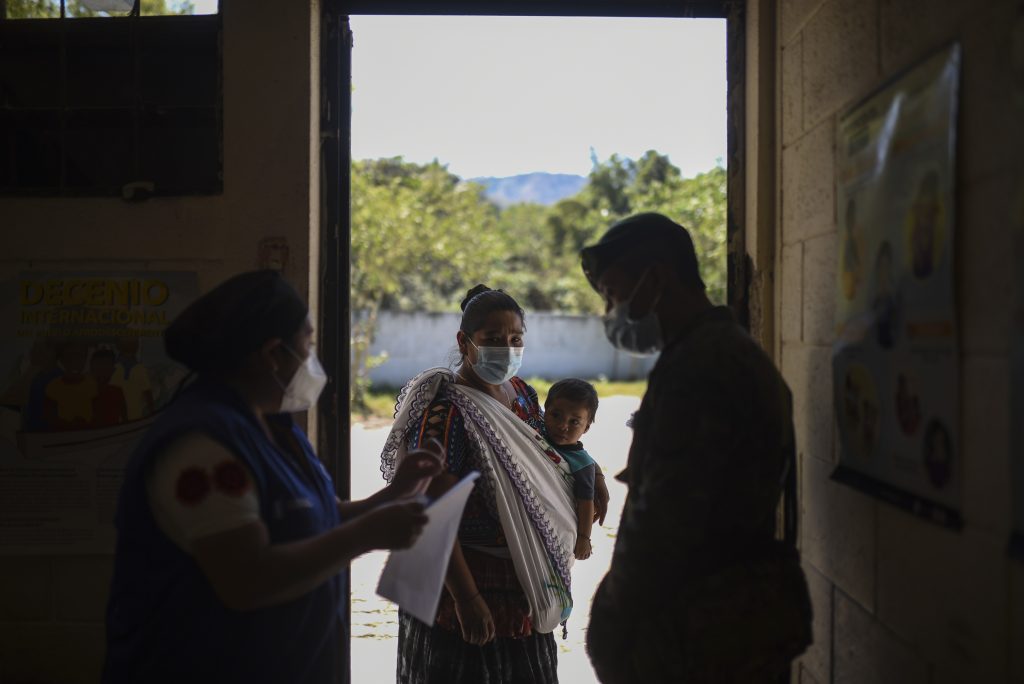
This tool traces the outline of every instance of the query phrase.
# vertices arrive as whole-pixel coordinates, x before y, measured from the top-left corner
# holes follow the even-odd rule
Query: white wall
[[[607,340],[599,317],[530,312],[527,316],[526,348],[521,376],[554,379],[577,377],[588,379],[603,377],[614,380],[632,380],[645,378],[657,357],[638,358],[615,350]],[[401,313],[381,312],[371,354],[388,353],[387,361],[370,372],[371,379],[375,384],[399,388],[423,369],[437,366],[448,366],[456,350],[455,340],[461,318],[459,313]]]

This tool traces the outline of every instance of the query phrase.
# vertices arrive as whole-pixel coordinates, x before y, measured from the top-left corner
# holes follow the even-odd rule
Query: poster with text
[[[162,334],[168,323],[198,295],[198,282],[194,272],[30,272],[0,286],[0,469],[0,555],[33,554],[109,553],[113,551],[113,513],[126,459],[156,413],[168,401],[185,375],[185,370],[165,357]]]
[[[838,257],[836,291],[836,342],[833,349],[834,404],[839,436],[840,464],[832,477],[947,526],[960,526],[962,469],[960,459],[958,348],[954,274],[955,136],[961,51],[956,44],[902,74],[841,117],[837,133],[836,166]]]

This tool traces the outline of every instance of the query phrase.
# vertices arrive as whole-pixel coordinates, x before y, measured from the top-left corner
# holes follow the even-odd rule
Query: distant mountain
[[[587,184],[587,177],[567,174],[555,174],[539,172],[506,177],[483,177],[468,179],[484,186],[486,198],[500,206],[506,206],[518,203],[534,203],[544,205],[552,205],[579,192]]]

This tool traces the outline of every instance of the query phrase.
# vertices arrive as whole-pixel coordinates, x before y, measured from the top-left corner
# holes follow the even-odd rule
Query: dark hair
[[[590,422],[594,421],[599,402],[597,391],[592,384],[580,379],[571,378],[558,381],[549,389],[545,402],[545,410],[553,399],[564,399],[576,403],[584,404],[589,412]]]
[[[500,289],[494,290],[482,284],[478,284],[467,292],[466,296],[460,304],[463,314],[459,329],[467,335],[471,335],[482,327],[488,315],[496,311],[510,311],[516,313],[522,321],[525,329],[525,313],[515,299]]]
[[[241,367],[247,356],[258,349],[268,340],[276,338],[290,341],[300,329],[308,314],[308,308],[292,287],[276,271],[263,270],[244,273],[231,278],[190,304],[165,330],[164,338],[167,355],[198,374],[229,373]]]
[[[107,347],[102,347],[93,352],[90,358],[90,362],[99,359],[108,359],[113,362],[117,358],[114,350]]]

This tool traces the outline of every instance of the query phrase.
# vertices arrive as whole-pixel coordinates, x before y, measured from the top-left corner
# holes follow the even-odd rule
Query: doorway
[[[332,316],[336,314],[335,324],[323,323],[325,337],[334,336],[334,343],[329,343],[336,351],[334,377],[344,377],[344,371],[339,375],[341,360],[348,361],[353,350],[348,346],[352,331],[349,326],[351,312],[352,272],[344,268],[354,256],[345,240],[351,238],[353,226],[345,220],[353,215],[355,198],[344,192],[344,187],[350,187],[361,180],[352,176],[356,167],[351,160],[366,157],[380,158],[402,154],[402,147],[378,154],[365,152],[357,139],[360,113],[360,97],[370,89],[360,85],[358,69],[360,54],[370,33],[369,22],[401,21],[401,16],[378,17],[372,14],[386,13],[395,8],[386,3],[348,3],[350,14],[358,14],[350,19],[340,14],[336,15],[334,26],[342,28],[338,34],[338,51],[343,60],[335,76],[341,83],[347,75],[355,91],[346,82],[338,100],[339,107],[333,111],[354,111],[351,125],[346,117],[331,124],[337,124],[338,137],[337,165],[325,164],[325,191],[332,186],[329,178],[331,169],[335,168],[342,190],[337,198],[327,198],[327,214],[331,212],[331,203],[335,205],[335,221],[331,230],[325,231],[324,254],[338,254],[334,277],[335,288],[323,287],[325,305],[322,310]],[[389,630],[394,630],[394,611],[374,596],[372,591],[377,581],[373,570],[362,570],[358,564],[353,573],[352,667],[353,681],[387,681],[393,674],[396,643]],[[339,391],[333,409],[337,427],[333,440],[334,448],[322,452],[336,454],[335,470],[342,495],[350,495],[357,498],[369,492],[364,491],[366,484],[358,480],[368,472],[373,477],[377,471],[375,464],[370,463],[380,451],[373,439],[383,440],[387,425],[353,428],[347,419],[351,411],[350,398],[344,391]],[[589,666],[582,652],[583,630],[587,620],[587,611],[581,599],[584,592],[588,603],[590,588],[586,590],[578,579],[574,591],[577,597],[575,620],[570,621],[570,640],[561,642],[560,666],[564,681],[590,681],[580,677],[580,672],[589,673]],[[609,149],[603,151],[597,146],[591,156],[588,149],[583,154],[591,169],[582,172],[562,174],[588,177],[591,170],[603,168],[613,175],[615,171],[625,168],[625,160],[635,164],[641,160],[645,151]],[[727,186],[729,194],[735,196],[737,184],[737,170],[733,167],[740,162],[736,150],[735,130],[724,131],[726,100],[723,83],[720,105],[724,136],[728,137],[727,150],[719,161],[723,184]],[[514,168],[493,171],[461,169],[441,151],[437,153],[440,162],[449,164],[446,170],[459,178],[460,183],[470,178],[505,179],[519,175]],[[722,272],[732,275],[723,279],[721,296],[735,306],[743,306],[741,293],[746,292],[741,275],[731,258]],[[694,8],[699,6],[709,15],[709,5],[713,4],[722,46],[718,59],[723,63],[726,56],[725,42],[726,24],[721,18],[726,14],[719,3],[697,3],[681,9],[678,14],[696,15]],[[628,432],[619,424],[619,429],[599,441],[608,443],[624,455],[628,442]],[[583,566],[591,569],[602,563],[602,568],[593,572],[595,585],[607,566],[614,537],[610,535],[605,558],[596,555]],[[427,167],[432,159],[408,157],[402,162]],[[616,511],[620,508],[624,492],[613,492],[612,508]],[[473,12],[488,14],[489,3],[473,5]],[[728,232],[733,235],[738,216],[730,214]],[[348,60],[348,49],[354,30],[355,54]],[[523,16],[492,21],[512,23],[526,21]],[[634,3],[618,14],[641,13]],[[530,45],[529,39],[520,32],[518,39],[521,48]],[[691,177],[697,174],[693,169],[680,170],[680,177]],[[658,67],[662,74],[671,73],[674,68],[663,65]],[[417,17],[422,24],[442,17]],[[730,252],[737,250],[736,239],[728,241]],[[353,154],[351,158],[344,156],[349,140]],[[445,349],[438,349],[437,362],[443,361]],[[564,11],[563,14],[588,14],[577,7],[574,12]],[[375,437],[367,439],[367,432],[384,430]],[[394,29],[388,34],[385,26],[383,36],[396,35],[401,31]],[[331,269],[328,263],[324,281],[326,286]],[[625,441],[619,445],[614,434],[624,436]],[[730,62],[735,69],[735,54],[730,52]],[[378,568],[383,559],[383,554],[373,562]],[[344,293],[350,296],[336,296],[331,303],[332,293]],[[376,477],[371,486],[376,486],[384,483]],[[724,62],[721,66],[722,82],[726,71]],[[711,159],[707,166],[712,168],[717,160]],[[668,151],[665,155],[671,161],[674,155]],[[328,421],[324,432],[332,432]],[[734,44],[735,36],[730,33],[730,44]],[[734,100],[729,100],[730,109],[735,108]],[[517,14],[521,14],[526,8],[519,6]],[[721,259],[725,259],[723,238]],[[742,244],[738,244],[738,253],[742,254]],[[463,22],[472,17],[457,17]],[[661,17],[667,21],[679,17]],[[436,11],[440,12],[450,8],[440,7]],[[554,12],[554,8],[548,7],[545,12]],[[427,11],[418,6],[415,11]],[[359,27],[362,19],[366,28]],[[556,172],[573,170],[555,169]],[[607,11],[611,16],[617,12]],[[638,211],[646,207],[636,207]],[[569,666],[563,670],[562,664]],[[616,160],[611,159],[614,152]],[[437,37],[436,32],[429,34]],[[650,146],[657,152],[656,146]]]

